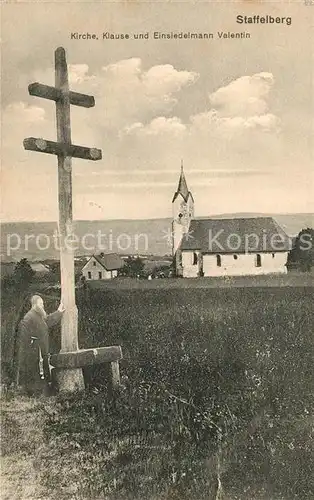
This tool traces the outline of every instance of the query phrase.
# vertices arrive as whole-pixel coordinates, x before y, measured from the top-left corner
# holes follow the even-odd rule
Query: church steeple
[[[183,166],[183,160],[181,160],[181,169],[179,181],[177,190],[174,195],[172,202],[174,202],[178,195],[180,194],[186,202],[188,198],[190,193],[191,192],[189,192],[185,176]]]
[[[179,249],[183,236],[188,232],[191,220],[194,218],[194,202],[193,197],[188,188],[183,168],[183,163],[181,160],[181,170],[177,190],[173,196],[172,205],[173,220],[172,223],[173,245],[173,254],[178,259],[180,259],[180,253]]]
[[[187,184],[184,173],[183,164],[183,160],[181,160],[181,171],[178,186],[177,192],[181,194],[185,200],[187,199],[189,191],[188,190]]]

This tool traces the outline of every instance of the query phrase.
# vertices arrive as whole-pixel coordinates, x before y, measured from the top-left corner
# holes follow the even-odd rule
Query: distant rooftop
[[[108,271],[116,270],[122,268],[125,264],[123,260],[117,254],[113,253],[107,254],[102,253],[99,255],[94,255],[94,258]]]

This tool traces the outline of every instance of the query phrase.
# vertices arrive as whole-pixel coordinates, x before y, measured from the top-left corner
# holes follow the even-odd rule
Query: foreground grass
[[[234,417],[233,428],[230,419],[221,419],[230,424],[229,436],[224,429],[222,447],[217,446],[217,410],[202,412],[165,391],[150,390],[145,384],[130,396],[122,395],[115,403],[102,393],[77,395],[64,399],[60,397],[43,400],[16,397],[3,404],[3,430],[5,437],[2,447],[2,499],[7,500],[65,500],[69,499],[94,500],[204,500],[267,500],[312,499],[314,490],[311,475],[313,468],[313,418],[306,414],[303,418],[277,416],[270,419],[268,415],[259,414],[249,422]],[[218,478],[221,485],[220,496],[217,495]]]
[[[14,397],[10,396],[2,397],[1,404],[2,420],[1,425],[1,497],[4,500],[34,500],[47,498],[45,489],[38,477],[38,455],[44,444],[43,437],[43,424],[45,419],[43,411],[43,404],[41,401],[19,396]]]
[[[313,382],[314,378],[313,359],[313,289],[301,288],[272,289],[168,290],[108,290],[104,293],[97,292],[79,299],[81,346],[121,344],[125,358],[120,365],[125,385],[118,398],[110,398],[104,386],[107,371],[101,368],[84,373],[91,390],[83,394],[37,401],[15,398],[5,403],[3,424],[8,436],[4,449],[4,470],[9,490],[7,498],[106,500],[215,500],[220,485],[220,500],[309,500],[314,498]]]

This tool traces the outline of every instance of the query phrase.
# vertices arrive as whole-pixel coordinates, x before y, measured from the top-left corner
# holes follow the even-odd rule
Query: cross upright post
[[[70,354],[70,359],[67,365],[57,369],[57,376],[60,390],[73,391],[83,389],[84,384],[81,361],[77,361],[78,357],[78,315],[75,298],[75,284],[73,238],[72,193],[72,157],[94,160],[98,160],[102,158],[101,150],[73,145],[71,139],[70,104],[86,107],[92,107],[95,103],[93,97],[69,91],[66,56],[64,48],[60,47],[55,50],[55,87],[34,83],[29,85],[29,93],[35,96],[56,101],[57,142],[49,141],[39,138],[28,138],[24,140],[24,149],[57,155],[58,161],[58,189],[59,211],[59,231],[61,283],[61,299],[65,309],[62,320],[61,331],[62,335],[60,357],[67,352],[67,360]],[[121,355],[120,348],[118,355],[115,351],[114,359]],[[85,357],[84,352],[80,352]]]
[[[72,157],[65,154],[58,154],[58,186],[59,208],[59,233],[60,255],[61,290],[62,292],[61,299],[65,309],[61,325],[61,352],[74,351],[78,350],[78,313],[75,298],[75,281],[73,243],[73,221],[72,198]],[[69,94],[68,73],[65,52],[63,48],[58,48],[55,53],[55,87],[61,90],[61,97],[56,103],[57,142],[66,145],[71,145],[70,99]],[[72,370],[60,371],[58,375],[58,382],[60,387],[64,386],[71,390],[84,388],[83,374],[81,369],[70,369]]]

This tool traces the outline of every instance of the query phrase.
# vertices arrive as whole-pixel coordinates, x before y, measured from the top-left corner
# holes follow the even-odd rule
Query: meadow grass
[[[38,480],[48,499],[169,500],[197,500],[215,498],[218,478],[222,485],[221,498],[228,500],[271,500],[310,499],[314,497],[314,484],[312,473],[314,466],[313,441],[313,319],[313,289],[309,287],[196,289],[183,287],[174,289],[135,289],[121,288],[90,291],[88,295],[78,295],[80,347],[121,344],[124,356],[120,367],[124,385],[118,397],[108,395],[106,384],[108,375],[106,367],[85,370],[89,390],[83,395],[51,398],[41,405],[43,443],[37,455],[36,466]],[[13,454],[15,438],[13,433],[6,449],[6,460]],[[56,329],[52,334],[52,345],[58,350],[59,333]]]

